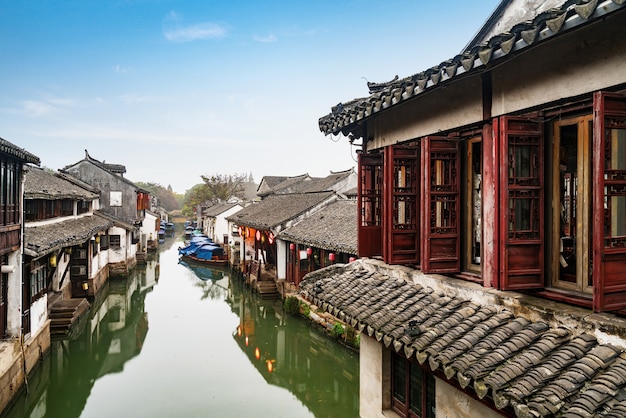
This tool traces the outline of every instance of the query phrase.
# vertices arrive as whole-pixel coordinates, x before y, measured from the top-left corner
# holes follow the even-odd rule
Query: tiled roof
[[[336,190],[337,184],[354,174],[354,169],[348,169],[348,170],[337,172],[331,172],[331,174],[326,177],[322,178],[312,178],[312,180],[302,192],[323,191]]]
[[[263,230],[269,230],[275,228],[292,220],[321,204],[325,202],[330,202],[336,196],[334,192],[320,192],[314,193],[274,194],[270,195],[263,200],[257,203],[253,203],[235,214],[225,218],[240,226],[245,226]]]
[[[241,205],[238,203],[232,203],[222,202],[211,206],[205,210],[204,210],[203,214],[206,216],[211,217],[215,217],[221,214],[238,205]]]
[[[83,243],[99,231],[105,231],[114,223],[102,217],[93,215],[89,215],[73,219],[69,219],[64,221],[38,226],[29,226],[26,222],[24,230],[24,250],[27,255],[34,256],[41,256],[61,249],[65,247],[76,245]]]
[[[319,119],[319,129],[326,134],[362,135],[360,125],[366,120],[381,112],[428,91],[445,86],[447,82],[465,74],[482,72],[489,65],[505,60],[516,53],[566,31],[601,19],[605,16],[626,7],[625,0],[582,0],[577,2],[567,1],[560,7],[539,14],[531,21],[515,25],[507,32],[494,36],[486,42],[475,46],[454,57],[426,70],[408,77],[395,79],[385,83],[370,83],[371,95],[364,98],[359,98],[334,106],[331,113]]]
[[[617,346],[601,343],[590,333],[573,331],[568,328],[517,317],[503,306],[483,305],[460,296],[450,296],[387,274],[358,261],[347,265],[337,265],[311,273],[306,276],[300,287],[303,296],[321,308],[377,340],[385,346],[437,371],[463,388],[472,387],[478,396],[500,409],[510,406],[519,417],[555,416],[564,417],[626,416],[626,354]]]
[[[24,189],[25,199],[46,199],[50,200],[59,199],[93,200],[98,198],[98,194],[87,190],[65,179],[58,176],[54,172],[49,172],[43,169],[30,166],[24,176],[25,182]]]
[[[27,163],[39,165],[41,160],[36,156],[21,148],[2,138],[0,138],[0,152],[10,155],[23,161]]]
[[[284,240],[328,250],[350,254],[357,254],[357,206],[355,201],[339,200],[330,204],[314,214],[304,219],[293,226],[282,231],[277,237]]]
[[[299,176],[287,177],[282,181],[276,184],[272,187],[263,192],[257,193],[257,195],[262,197],[271,194],[277,194],[298,193],[303,192],[314,178],[310,177],[307,173]]]

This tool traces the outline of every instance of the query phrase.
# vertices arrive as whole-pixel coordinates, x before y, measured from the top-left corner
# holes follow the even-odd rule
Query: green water
[[[358,417],[358,355],[329,339],[301,319],[283,314],[281,302],[260,300],[227,272],[203,269],[195,270],[178,263],[177,244],[167,242],[147,267],[138,267],[128,279],[111,281],[100,297],[94,301],[88,318],[83,321],[81,332],[69,339],[53,340],[50,354],[28,381],[28,393],[24,392],[3,416],[10,417],[333,417]]]

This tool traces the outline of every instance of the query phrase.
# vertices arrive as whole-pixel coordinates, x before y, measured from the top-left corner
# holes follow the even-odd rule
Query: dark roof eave
[[[346,136],[351,134],[357,137],[363,137],[365,122],[374,116],[404,102],[419,96],[424,92],[433,91],[462,75],[481,73],[496,60],[506,60],[516,52],[533,46],[569,30],[584,26],[588,22],[595,21],[626,7],[626,2],[615,2],[611,0],[591,1],[570,7],[569,2],[565,2],[560,9],[553,9],[537,15],[531,22],[515,25],[507,32],[493,36],[490,40],[480,45],[476,45],[452,58],[422,72],[389,83],[388,87],[376,92],[365,98],[353,100],[333,107],[331,113],[318,119],[319,128],[322,133],[336,135],[341,133]]]

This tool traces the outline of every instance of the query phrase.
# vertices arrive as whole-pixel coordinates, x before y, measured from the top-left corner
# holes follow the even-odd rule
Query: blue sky
[[[130,181],[156,182],[182,193],[201,181],[200,174],[252,173],[257,183],[264,175],[291,176],[307,173],[320,177],[355,166],[354,151],[344,137],[337,142],[319,132],[318,119],[329,113],[332,105],[368,95],[366,80],[380,82],[417,73],[436,65],[460,52],[498,4],[496,0],[429,2],[422,0],[211,1],[177,0],[0,0],[0,136],[40,157],[42,165],[56,170],[82,159],[86,148],[92,157],[108,163],[125,164]]]

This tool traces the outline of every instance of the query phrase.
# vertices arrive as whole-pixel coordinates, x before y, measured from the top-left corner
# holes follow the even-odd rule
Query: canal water
[[[28,381],[28,393],[24,392],[4,415],[11,418],[42,417],[349,417],[358,417],[358,354],[340,345],[300,318],[284,314],[281,302],[261,300],[228,271],[179,264],[177,249],[182,243],[170,237],[146,266],[135,268],[129,278],[109,281],[109,285],[93,303],[90,313],[69,338],[53,339],[50,354]]]

